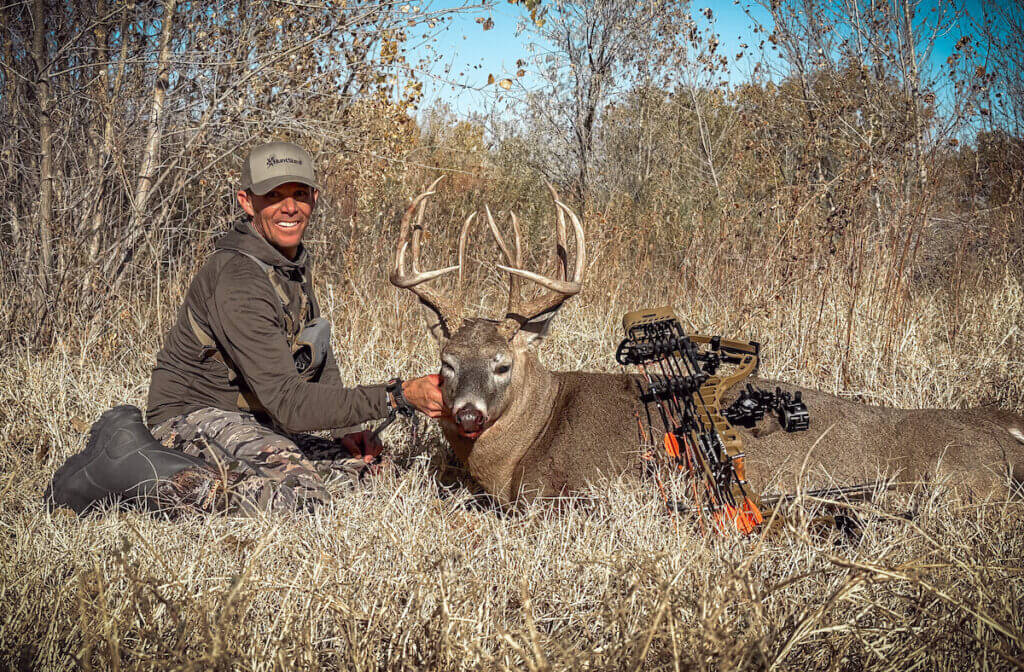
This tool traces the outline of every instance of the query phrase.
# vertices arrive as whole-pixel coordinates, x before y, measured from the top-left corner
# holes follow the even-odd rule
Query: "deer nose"
[[[461,430],[466,433],[474,433],[482,431],[484,424],[484,416],[482,412],[473,406],[466,405],[456,412],[455,418],[456,422]]]

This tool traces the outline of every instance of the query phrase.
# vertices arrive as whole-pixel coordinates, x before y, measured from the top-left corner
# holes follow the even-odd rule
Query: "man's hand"
[[[443,413],[444,408],[442,392],[439,386],[441,377],[437,374],[432,374],[403,382],[402,393],[408,403],[419,411],[432,418],[440,417]]]
[[[345,435],[340,440],[343,447],[351,454],[353,458],[360,459],[369,464],[375,462],[385,447],[383,445],[371,430],[364,430],[362,431]]]

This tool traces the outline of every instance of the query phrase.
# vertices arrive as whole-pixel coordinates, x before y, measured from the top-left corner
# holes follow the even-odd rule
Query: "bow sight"
[[[642,375],[637,383],[647,418],[646,429],[638,419],[643,442],[654,441],[657,434],[652,419],[651,404],[655,407],[664,429],[662,442],[675,471],[681,471],[703,521],[707,512],[718,530],[731,526],[748,534],[763,520],[759,498],[748,486],[744,472],[742,441],[732,424],[751,427],[770,410],[778,416],[785,431],[807,430],[810,418],[798,392],[792,396],[778,388],[772,393],[749,386],[725,412],[720,407],[722,397],[732,386],[758,370],[760,343],[686,334],[670,307],[629,312],[622,320],[626,336],[617,349],[616,359],[622,366],[636,366]],[[660,478],[658,484],[666,504],[672,510],[692,510],[686,506],[670,499]],[[723,376],[718,372],[723,365],[735,366],[731,375]]]
[[[747,428],[752,428],[763,419],[769,410],[775,414],[782,428],[788,432],[803,431],[809,428],[809,413],[802,400],[801,392],[797,391],[792,395],[776,387],[774,393],[747,385],[736,400],[721,413],[729,423]]]

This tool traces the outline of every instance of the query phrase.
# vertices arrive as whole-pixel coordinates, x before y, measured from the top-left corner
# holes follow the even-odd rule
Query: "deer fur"
[[[636,414],[643,412],[633,375],[623,374],[549,371],[540,363],[536,351],[541,338],[504,340],[493,321],[472,319],[442,344],[442,360],[459,361],[459,376],[442,375],[445,403],[458,405],[467,395],[463,374],[474,367],[481,370],[503,352],[513,359],[510,385],[487,411],[486,429],[473,439],[465,436],[452,416],[441,418],[441,427],[459,459],[478,483],[502,504],[584,491],[609,479],[641,474]],[[752,486],[763,494],[793,491],[810,450],[801,486],[810,488],[861,483],[884,476],[912,482],[942,478],[979,496],[1005,491],[1008,482],[1019,488],[1024,484],[1024,417],[989,407],[963,410],[904,410],[867,405],[818,391],[781,382],[748,378],[755,386],[801,392],[811,415],[811,428],[803,432],[765,431],[768,421],[754,430],[739,429],[745,444],[747,475]],[[480,397],[486,392],[470,390],[468,397]]]
[[[459,238],[458,265],[428,272],[418,268],[425,202],[439,180],[413,201],[402,218],[390,282],[415,293],[426,310],[427,326],[441,347],[441,385],[448,414],[440,420],[443,432],[471,476],[503,504],[582,491],[607,479],[641,472],[637,416],[643,412],[634,376],[619,374],[548,371],[536,354],[559,307],[582,288],[585,254],[583,224],[548,185],[556,207],[557,258],[561,277],[549,277],[523,270],[518,220],[510,212],[515,244],[507,246],[487,208],[489,228],[506,259],[510,279],[508,303],[502,321],[461,317],[461,306],[424,286],[429,281],[458,270],[461,279],[468,231],[476,213],[466,218]],[[1019,493],[1024,487],[1024,417],[990,407],[962,410],[903,410],[866,405],[833,395],[780,382],[747,379],[758,386],[801,392],[811,415],[810,430],[791,434],[762,427],[750,432],[739,427],[745,446],[747,480],[762,494],[791,491],[799,485],[808,487],[852,485],[884,476],[912,482],[948,476],[950,482],[980,496],[1010,488]],[[524,279],[545,288],[533,301],[522,301],[520,284]],[[576,247],[573,269],[568,264],[566,215],[571,221]],[[406,251],[411,251],[411,268],[406,267]]]

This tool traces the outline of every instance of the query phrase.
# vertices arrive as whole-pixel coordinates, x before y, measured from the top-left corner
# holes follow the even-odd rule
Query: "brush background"
[[[414,447],[400,426],[387,434],[398,469],[308,515],[272,519],[188,518],[172,521],[132,511],[77,518],[44,509],[40,496],[57,465],[83,448],[88,425],[111,405],[144,404],[150,368],[192,277],[237,212],[231,189],[247,146],[263,139],[296,139],[317,154],[325,192],[306,239],[316,258],[316,283],[344,379],[356,385],[437,371],[437,353],[411,297],[386,283],[398,217],[407,201],[441,173],[447,175],[427,211],[426,265],[449,265],[462,218],[487,203],[506,226],[510,208],[523,218],[529,268],[552,270],[553,209],[543,185],[550,179],[582,217],[587,234],[586,287],[561,310],[540,357],[550,368],[613,371],[623,312],[670,302],[689,329],[762,341],[764,374],[868,402],[909,408],[993,405],[1024,412],[1024,280],[1019,6],[991,12],[945,60],[922,55],[930,42],[928,6],[904,2],[885,6],[894,14],[863,17],[852,3],[775,3],[765,52],[749,51],[765,68],[747,81],[720,77],[735,61],[718,59],[708,30],[679,31],[688,59],[675,60],[627,34],[614,84],[598,101],[586,144],[575,141],[581,99],[557,71],[533,70],[546,89],[508,94],[507,111],[467,118],[420,99],[417,69],[400,67],[414,28],[444,22],[446,9],[411,14],[395,6],[250,3],[53,4],[37,0],[0,7],[3,31],[0,160],[0,662],[10,669],[765,669],[1018,669],[1024,666],[1024,525],[1018,503],[974,500],[949,482],[877,497],[860,545],[846,544],[806,523],[821,505],[806,501],[789,524],[765,538],[703,537],[662,511],[655,489],[626,482],[571,506],[532,505],[514,516],[472,506],[474,491],[433,426]],[[496,317],[506,290],[494,244],[479,224],[473,234],[465,296],[474,313]],[[552,7],[547,25],[576,20]]]

